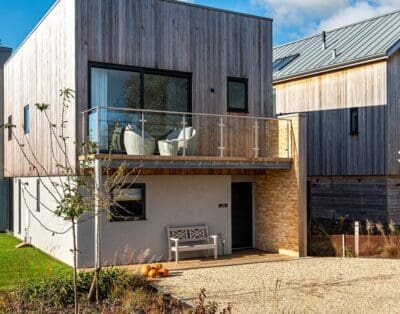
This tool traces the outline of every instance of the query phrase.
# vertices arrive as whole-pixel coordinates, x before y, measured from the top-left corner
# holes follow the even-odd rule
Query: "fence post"
[[[342,234],[342,250],[343,258],[347,257],[346,256],[346,252],[345,254],[346,251],[345,246],[345,234]]]
[[[354,236],[355,246],[355,253],[356,257],[359,257],[359,223],[357,220],[355,223],[354,232],[355,238]]]

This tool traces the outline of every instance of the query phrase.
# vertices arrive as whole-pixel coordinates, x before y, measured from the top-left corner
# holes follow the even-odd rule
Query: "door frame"
[[[233,235],[232,228],[232,205],[234,204],[231,204],[230,215],[231,221],[230,225],[231,233],[231,246],[232,251],[235,251],[245,249],[254,249],[256,246],[256,239],[255,241],[256,233],[256,221],[255,200],[255,183],[254,176],[231,176],[230,194],[231,192],[232,194],[232,183],[251,183],[252,185],[252,190],[251,188],[252,194],[252,227],[251,225],[252,231],[252,246],[247,248],[239,248],[237,249],[232,246]],[[231,198],[232,200],[232,195]]]

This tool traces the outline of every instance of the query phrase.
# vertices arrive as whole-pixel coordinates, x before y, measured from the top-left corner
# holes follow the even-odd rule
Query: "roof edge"
[[[327,33],[329,33],[335,31],[353,26],[377,19],[390,15],[398,13],[400,13],[400,9],[398,9],[390,12],[365,19],[350,24],[344,25],[340,27],[325,31]],[[311,39],[315,37],[318,37],[322,35],[319,33],[315,33],[317,34],[310,35],[306,37],[288,42],[280,45],[274,46],[274,50],[276,48],[286,47],[285,46],[300,42]]]
[[[210,6],[201,5],[187,2],[174,0],[157,0],[159,1],[168,2],[180,5],[187,6],[204,9],[214,11],[231,14],[253,18],[262,20],[271,21],[272,23],[273,19],[272,18],[256,15],[241,12],[224,9],[212,7]]]
[[[385,54],[381,54],[375,56],[366,58],[358,59],[355,63],[352,59],[352,61],[326,67],[316,70],[303,72],[289,76],[284,77],[274,80],[273,78],[273,84],[277,84],[284,83],[290,81],[301,79],[316,75],[323,74],[337,70],[340,70],[350,68],[375,62],[387,60],[389,56]]]
[[[400,39],[396,42],[390,47],[386,50],[385,54],[389,57],[395,53],[396,51],[400,49]]]

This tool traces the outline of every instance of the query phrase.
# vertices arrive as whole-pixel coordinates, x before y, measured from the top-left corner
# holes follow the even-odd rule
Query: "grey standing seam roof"
[[[273,48],[273,61],[293,55],[300,54],[293,61],[279,70],[273,73],[273,77],[274,81],[284,80],[300,76],[310,75],[314,72],[319,72],[370,60],[385,57],[391,55],[394,51],[400,47],[400,10],[388,14],[346,26],[330,31],[326,31],[326,50],[323,49],[323,43],[321,34],[316,35],[279,46]],[[336,51],[336,58],[332,57],[334,48]]]

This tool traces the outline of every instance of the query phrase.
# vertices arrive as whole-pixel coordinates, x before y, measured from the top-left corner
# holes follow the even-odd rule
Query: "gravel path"
[[[165,291],[189,303],[194,302],[201,288],[205,288],[209,301],[217,301],[221,307],[231,303],[233,307],[233,313],[354,313],[358,312],[371,313],[400,313],[400,260],[365,259],[315,258],[296,259],[298,260],[269,262],[254,264],[197,269],[172,272],[171,277],[160,280],[156,283]]]

